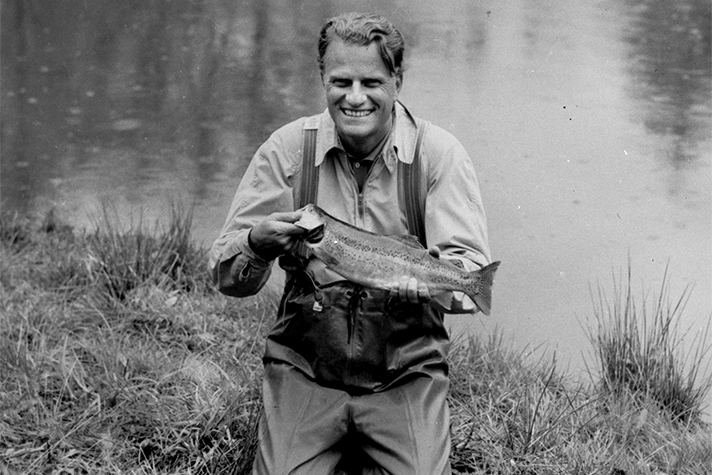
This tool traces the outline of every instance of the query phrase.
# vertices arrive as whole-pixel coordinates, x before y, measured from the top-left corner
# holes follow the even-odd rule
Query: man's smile
[[[375,109],[363,110],[358,110],[341,108],[342,112],[346,115],[350,117],[365,117],[371,114],[374,110]]]

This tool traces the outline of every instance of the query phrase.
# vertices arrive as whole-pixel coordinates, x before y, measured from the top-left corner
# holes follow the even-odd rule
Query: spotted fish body
[[[439,302],[450,301],[452,291],[461,291],[475,302],[484,314],[489,315],[491,306],[491,290],[495,272],[500,263],[496,262],[476,271],[468,272],[445,260],[434,258],[413,236],[399,237],[379,235],[350,225],[331,216],[317,206],[309,204],[302,209],[302,218],[294,224],[305,229],[304,241],[313,254],[335,272],[353,282],[369,287],[387,290],[403,276],[413,277],[427,285],[430,295]]]

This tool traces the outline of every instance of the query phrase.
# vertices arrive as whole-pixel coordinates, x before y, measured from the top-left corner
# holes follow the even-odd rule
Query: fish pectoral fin
[[[326,266],[333,269],[334,268],[339,265],[339,261],[335,258],[331,256],[327,255],[325,256],[319,256],[319,259],[323,261]]]
[[[410,247],[420,249],[424,249],[423,245],[422,245],[419,240],[416,236],[409,234],[404,235],[395,235],[389,236],[394,239]]]

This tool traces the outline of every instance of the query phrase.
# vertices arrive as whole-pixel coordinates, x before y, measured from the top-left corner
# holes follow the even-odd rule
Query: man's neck
[[[342,138],[340,138],[341,143],[349,157],[356,160],[361,160],[369,158],[378,154],[388,140],[390,134],[392,129],[392,121],[388,124],[388,128],[384,135],[375,141],[371,141],[355,143],[350,143]]]

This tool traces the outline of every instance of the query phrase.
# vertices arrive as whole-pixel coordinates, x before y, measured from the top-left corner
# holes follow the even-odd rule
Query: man
[[[222,233],[211,249],[210,266],[215,283],[224,294],[240,297],[256,294],[268,279],[273,261],[278,257],[288,276],[276,321],[267,339],[265,352],[264,409],[259,428],[260,442],[253,472],[259,474],[332,474],[341,457],[345,439],[361,447],[375,473],[432,475],[450,473],[449,413],[446,401],[448,382],[446,357],[449,343],[441,311],[433,307],[426,284],[405,276],[388,291],[365,288],[343,279],[314,257],[303,256],[295,249],[303,228],[296,226],[306,188],[313,188],[318,205],[337,218],[373,232],[394,235],[409,234],[406,200],[399,199],[399,176],[415,159],[422,176],[420,192],[425,239],[431,253],[473,271],[489,263],[485,218],[476,176],[470,159],[458,141],[443,129],[414,118],[397,99],[403,83],[403,38],[388,20],[377,15],[347,14],[329,20],[321,29],[318,48],[320,69],[329,110],[315,117],[298,119],[276,131],[257,151],[239,186]],[[476,310],[469,298],[456,294],[448,312],[472,312]],[[318,180],[304,184],[302,167],[311,152]],[[305,129],[317,129],[314,150],[307,150]]]

